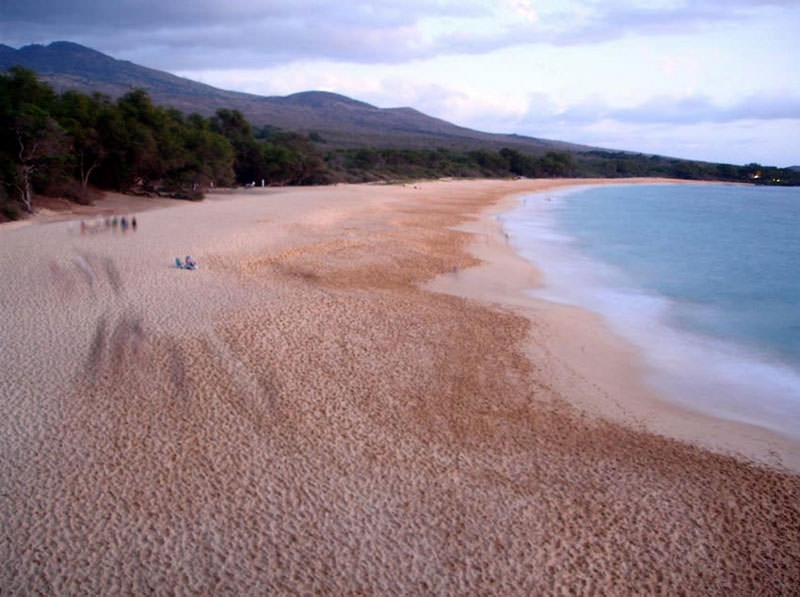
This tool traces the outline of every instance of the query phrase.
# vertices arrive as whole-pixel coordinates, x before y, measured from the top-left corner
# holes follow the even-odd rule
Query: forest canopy
[[[210,187],[241,185],[304,185],[343,182],[391,181],[447,177],[612,177],[649,176],[775,184],[800,184],[800,173],[790,169],[769,168],[755,163],[744,166],[713,164],[623,152],[592,151],[572,153],[553,151],[534,156],[511,148],[464,151],[441,149],[328,148],[323,137],[314,132],[304,135],[267,126],[256,128],[237,110],[220,109],[209,118],[155,105],[145,91],[136,88],[115,100],[101,94],[86,95],[72,90],[59,94],[27,68],[14,67],[0,77],[0,215],[11,219],[23,211],[32,212],[35,195],[64,197],[79,203],[91,202],[91,188],[197,199]]]

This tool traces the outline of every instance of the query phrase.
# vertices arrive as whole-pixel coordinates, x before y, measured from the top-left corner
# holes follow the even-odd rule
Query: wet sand
[[[126,593],[531,594],[566,592],[617,594],[789,594],[800,585],[800,494],[796,445],[744,426],[731,438],[729,426],[669,407],[644,388],[635,350],[610,334],[594,315],[531,299],[519,291],[537,283],[537,272],[512,254],[492,216],[517,194],[583,181],[483,181],[293,189],[255,189],[137,213],[138,231],[82,234],[76,222],[39,220],[26,226],[0,227],[3,323],[0,356],[0,585],[3,593],[112,594]],[[191,253],[201,265],[196,272],[177,270],[173,258]]]

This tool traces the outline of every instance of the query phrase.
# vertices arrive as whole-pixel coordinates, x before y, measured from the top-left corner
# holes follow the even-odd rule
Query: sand
[[[674,408],[647,389],[638,355],[592,314],[534,299],[521,292],[540,282],[537,271],[514,255],[493,218],[520,194],[584,181],[481,181],[254,190],[214,195],[201,203],[159,203],[157,210],[137,211],[138,231],[81,233],[77,222],[52,213],[26,225],[0,226],[0,303],[4,317],[0,349],[0,591],[4,594],[275,594],[792,594],[800,585],[800,470],[797,445],[761,430],[714,420]],[[174,258],[191,252],[201,265],[194,273],[174,268]]]

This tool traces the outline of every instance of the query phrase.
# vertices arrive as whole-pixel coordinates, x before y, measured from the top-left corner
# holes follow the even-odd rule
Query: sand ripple
[[[15,288],[2,290],[4,312],[17,308],[2,356],[9,365],[1,375],[0,592],[11,594],[125,594],[158,593],[237,594],[549,594],[558,592],[616,594],[792,594],[800,583],[800,478],[590,416],[565,403],[546,359],[532,360],[526,344],[548,333],[548,327],[511,309],[421,289],[421,285],[442,273],[454,275],[478,262],[466,250],[472,236],[452,229],[487,205],[488,190],[419,194],[405,200],[397,188],[386,205],[355,192],[354,200],[323,216],[284,216],[234,202],[243,222],[201,224],[225,203],[164,210],[159,221],[141,216],[141,236],[150,224],[154,236],[132,240],[127,248],[82,240],[61,253],[38,252]],[[202,268],[193,274],[168,268],[175,238],[160,234],[179,215],[209,236],[196,244]],[[36,227],[13,230],[21,247]]]

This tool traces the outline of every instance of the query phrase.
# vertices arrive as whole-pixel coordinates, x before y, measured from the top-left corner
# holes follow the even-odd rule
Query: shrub
[[[10,202],[4,202],[0,207],[0,214],[4,219],[9,220],[15,220],[19,219],[20,215],[19,208],[14,204]]]

